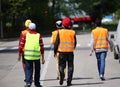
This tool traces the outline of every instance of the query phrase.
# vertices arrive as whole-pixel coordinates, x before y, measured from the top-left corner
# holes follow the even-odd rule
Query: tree
[[[119,19],[120,19],[120,9],[119,9],[114,13],[116,14],[116,18]]]
[[[67,17],[72,17],[81,16],[82,12],[82,9],[78,9],[80,8],[80,3],[82,2],[76,2],[76,0],[55,0],[55,17],[58,18],[56,17],[60,18]]]
[[[77,17],[89,15],[95,18],[101,18],[105,15],[106,15],[110,14],[115,13],[119,15],[120,11],[119,13],[120,4],[120,0],[111,0],[113,1],[105,0],[1,0],[2,5],[1,10],[2,10],[2,14],[0,15],[1,19],[3,22],[3,26],[6,30],[6,24],[7,26],[9,25],[10,27],[10,23],[11,23],[13,31],[19,32],[20,34],[21,29],[24,27],[23,24],[24,21],[29,18],[30,19],[37,24],[37,30],[42,33],[46,32],[47,31],[51,32],[53,27],[56,20],[61,19],[64,17]],[[52,1],[51,7],[49,7],[48,2]]]
[[[49,31],[50,31],[53,25],[52,26],[53,22],[49,9],[48,4],[48,0],[34,0],[36,1],[31,0],[27,0],[27,3],[26,3],[30,8],[29,16],[27,15],[28,18],[31,18],[32,21],[36,23],[37,27],[37,30],[42,33]]]
[[[8,29],[7,26],[8,24],[11,25],[11,28],[8,28],[12,31],[11,32],[16,31],[17,31],[18,27],[19,29],[20,27],[22,23],[21,24],[22,19],[21,19],[23,16],[24,15],[27,13],[27,9],[29,8],[24,9],[23,7],[26,5],[24,4],[26,0],[2,0],[1,5],[2,3],[1,11],[2,9],[2,14],[3,26],[5,34],[4,32],[5,37],[9,32],[10,34],[10,31],[6,30]]]
[[[85,10],[86,14],[85,15],[90,15],[91,16],[100,18],[105,15],[111,14],[115,12],[116,12],[117,9],[120,8],[120,6],[119,2],[120,0],[112,0],[113,1],[105,0],[54,0],[56,1],[55,4],[55,14],[56,12],[55,16],[57,17],[61,17],[62,14],[63,18],[65,16],[69,17],[69,16],[73,15],[71,16],[76,16],[76,15],[76,14],[80,14],[81,15],[77,15],[78,16],[83,15],[85,14],[83,13]]]
[[[101,18],[102,16],[114,13],[119,7],[120,9],[120,3],[119,5],[120,0],[111,0],[113,1],[105,0],[78,0],[81,1],[81,7],[80,5],[81,9],[83,9],[86,13],[87,11],[87,15],[88,14],[95,17]]]
[[[26,19],[30,19],[34,22],[36,23],[38,32],[44,33],[42,32],[45,31],[46,33],[46,29],[48,32],[50,30],[52,25],[53,24],[52,20],[53,21],[51,16],[52,16],[50,12],[49,13],[48,1],[50,0],[34,0],[36,1],[30,0],[2,0],[2,14],[3,12],[2,18],[4,19],[3,21],[3,25],[5,29],[4,30],[6,29],[6,25],[10,24],[11,22],[12,28],[12,32],[16,32],[15,31],[20,33],[21,29],[25,28],[24,27],[24,22]],[[49,30],[47,30],[48,28]],[[7,34],[6,32],[5,34]]]

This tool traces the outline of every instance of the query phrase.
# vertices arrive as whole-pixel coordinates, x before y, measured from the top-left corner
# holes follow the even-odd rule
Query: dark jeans
[[[33,60],[35,61],[31,60],[25,60],[26,68],[25,74],[26,80],[26,84],[32,84],[33,70],[33,68],[35,72],[34,75],[34,83],[36,87],[38,86],[39,87],[40,83],[39,80],[40,82],[40,71],[41,67],[40,60]]]
[[[68,64],[68,76],[67,81],[70,82],[72,81],[74,68],[74,56],[73,52],[63,52],[65,53],[61,52],[60,51],[59,58],[59,67],[60,75],[60,79],[64,79],[65,76],[64,71],[65,67],[66,69],[66,64]]]
[[[105,70],[105,61],[107,53],[106,51],[102,52],[94,53],[96,54],[97,62],[98,69],[99,75],[100,75],[104,76]]]

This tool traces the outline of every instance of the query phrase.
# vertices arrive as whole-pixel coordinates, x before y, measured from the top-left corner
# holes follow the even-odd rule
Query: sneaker
[[[100,75],[100,78],[103,82],[105,79],[103,75]]]
[[[71,86],[72,85],[70,81],[69,83],[67,80],[67,86]]]
[[[104,77],[100,77],[100,78],[103,82],[105,79]]]
[[[26,79],[24,79],[24,82],[26,82]]]
[[[62,85],[63,85],[63,79],[60,79],[60,80],[59,84]]]
[[[72,84],[71,83],[67,83],[67,86],[71,86]]]
[[[37,87],[42,87],[42,85],[38,85],[40,86],[34,86]]]
[[[42,85],[39,86],[42,87]]]
[[[32,87],[30,86],[32,85],[29,84],[25,85],[25,87]]]

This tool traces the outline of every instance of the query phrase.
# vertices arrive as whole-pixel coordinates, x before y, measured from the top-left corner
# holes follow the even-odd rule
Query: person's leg
[[[25,76],[25,67],[26,69],[25,63],[24,54],[22,54],[22,65],[24,73]],[[23,80],[26,81],[26,78]]]
[[[56,64],[57,76],[58,81],[60,79],[60,75],[58,62],[58,58],[56,58]]]
[[[33,69],[33,61],[25,60],[26,69],[25,72],[26,81],[26,85],[31,85],[32,83],[32,77],[33,71],[32,73]]]
[[[59,56],[59,66],[60,78],[60,85],[64,84],[63,83],[63,82],[65,75],[64,70],[66,66],[66,60],[65,53],[60,53]]]
[[[103,76],[104,78],[105,68],[105,61],[107,53],[108,52],[101,52],[100,58],[101,62],[100,67],[100,76]]]
[[[66,76],[66,71],[68,71],[66,70],[66,65],[64,69],[64,75],[65,75],[64,77]],[[66,79],[64,78],[64,79]]]
[[[22,55],[22,65],[24,73],[25,73],[25,61],[23,53]]]
[[[58,65],[59,53],[57,53],[56,60],[56,64],[57,76],[58,81],[60,78],[59,65]]]
[[[56,64],[57,76],[58,81],[60,78],[59,65],[59,53],[57,53],[56,60]],[[65,66],[64,73],[65,75],[66,73],[66,68]]]
[[[100,61],[101,63],[100,56],[100,51],[99,53],[95,53],[97,61],[98,72],[100,76],[100,68],[101,64]]]
[[[68,73],[67,86],[70,86],[71,85],[72,77],[73,79],[74,66],[74,54],[72,53],[68,53],[68,59],[67,57],[68,67]]]
[[[41,87],[40,82],[39,83],[40,79],[40,75],[41,65],[40,60],[35,60],[34,63],[35,68],[34,81],[35,87]]]

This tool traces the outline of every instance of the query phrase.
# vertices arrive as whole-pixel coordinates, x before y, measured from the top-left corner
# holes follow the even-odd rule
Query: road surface
[[[87,34],[81,34],[77,35],[77,47],[74,53],[74,72],[72,84],[74,84],[70,87],[120,87],[120,63],[119,65],[118,61],[114,60],[113,56],[113,52],[108,51],[108,54],[106,60],[106,67],[105,76],[106,80],[105,81],[101,81],[98,76],[96,60],[95,57],[94,53],[93,56],[89,56],[90,48],[90,33],[85,33]],[[18,39],[13,39],[15,40],[4,41],[0,41],[0,87],[24,87],[25,83],[24,82],[24,73],[23,71],[21,62],[18,62],[17,59]],[[46,62],[43,66],[42,64],[41,75],[41,83],[43,86],[44,87],[66,87],[66,82],[65,80],[62,86],[59,85],[59,81],[56,79],[57,77],[55,62],[55,58],[53,56],[53,51],[50,46],[50,37],[43,37],[44,42],[45,46],[45,58]],[[34,87],[34,83],[33,82],[32,87]],[[67,73],[66,76],[65,78],[67,78]]]

